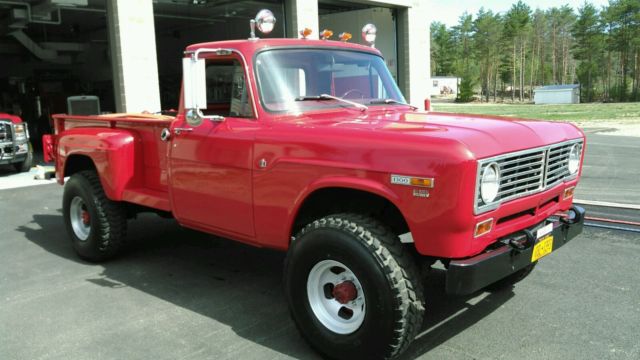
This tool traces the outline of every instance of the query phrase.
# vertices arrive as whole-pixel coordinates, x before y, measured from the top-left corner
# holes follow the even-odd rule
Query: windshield
[[[328,108],[347,107],[355,108],[353,102],[365,105],[385,105],[404,104],[405,100],[388,70],[382,58],[376,55],[362,52],[341,50],[313,49],[277,49],[259,53],[256,59],[256,65],[260,98],[263,106],[267,111],[276,112],[292,111],[299,112]],[[336,97],[350,101],[342,101],[331,97]]]

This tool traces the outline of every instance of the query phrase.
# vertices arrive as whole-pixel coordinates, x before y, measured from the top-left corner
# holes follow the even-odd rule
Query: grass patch
[[[640,103],[601,103],[579,104],[545,105],[521,104],[462,104],[434,103],[433,106],[434,111],[444,112],[506,116],[527,119],[536,119],[581,122],[600,122],[640,123]]]

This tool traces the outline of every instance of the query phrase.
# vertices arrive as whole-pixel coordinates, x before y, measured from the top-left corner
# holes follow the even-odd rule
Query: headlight
[[[577,173],[579,169],[581,156],[581,148],[580,144],[576,144],[572,146],[572,147],[569,154],[568,165],[568,169],[570,174],[572,175]]]
[[[498,194],[500,183],[500,174],[499,165],[494,162],[485,167],[481,174],[480,187],[480,194],[483,202],[486,204],[493,202],[496,198]]]
[[[25,141],[27,140],[27,136],[26,129],[24,124],[15,124],[14,126],[15,140],[18,141]]]

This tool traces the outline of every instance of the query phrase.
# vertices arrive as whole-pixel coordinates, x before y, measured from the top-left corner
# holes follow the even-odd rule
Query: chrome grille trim
[[[6,143],[4,142],[12,143],[13,141],[13,132],[12,123],[13,122],[0,120],[0,143]]]
[[[484,159],[478,160],[474,209],[474,213],[478,214],[495,209],[502,203],[546,190],[562,182],[574,179],[578,174],[569,175],[568,162],[570,150],[574,144],[579,143],[582,159],[584,146],[583,139],[575,139],[542,147],[515,152]],[[494,162],[498,164],[501,172],[500,185],[497,198],[493,203],[484,204],[480,195],[480,180],[483,168]]]

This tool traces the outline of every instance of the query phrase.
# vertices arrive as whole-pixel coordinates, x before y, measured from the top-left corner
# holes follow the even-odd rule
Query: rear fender
[[[73,175],[67,165],[68,161],[75,156],[85,156],[91,159],[98,173],[106,195],[112,200],[122,200],[122,194],[125,189],[135,186],[136,150],[136,144],[140,143],[137,135],[130,131],[122,129],[98,128],[75,128],[64,131],[57,140],[56,175],[60,183],[64,183],[64,177]]]

